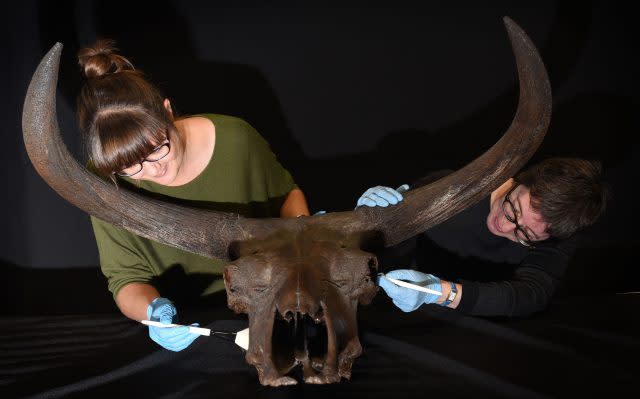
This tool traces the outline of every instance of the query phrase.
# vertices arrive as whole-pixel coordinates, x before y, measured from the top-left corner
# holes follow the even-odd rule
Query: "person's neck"
[[[211,152],[210,150],[211,144],[209,141],[209,132],[206,128],[202,129],[197,118],[187,118],[175,121],[175,125],[184,144],[179,165],[176,178],[171,185],[176,186],[187,184],[198,176],[206,167],[210,159]]]
[[[189,131],[189,125],[182,119],[174,121],[174,125],[180,138],[182,146],[179,156],[175,161],[178,166],[178,170],[176,172],[176,177],[170,185],[171,186],[179,186],[188,183],[187,172],[190,168],[189,166],[192,161],[192,149],[190,148]]]

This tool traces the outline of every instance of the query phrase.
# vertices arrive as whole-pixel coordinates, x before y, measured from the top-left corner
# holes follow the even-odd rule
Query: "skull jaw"
[[[247,363],[253,365],[258,373],[259,380],[262,385],[275,387],[299,384],[298,381],[293,377],[286,375],[299,364],[302,366],[303,378],[304,382],[310,384],[327,384],[340,382],[342,378],[351,379],[352,366],[355,359],[360,356],[362,349],[358,339],[357,338],[347,344],[347,347],[340,354],[337,361],[330,365],[326,361],[321,364],[309,358],[299,361],[288,370],[284,372],[276,367],[271,357],[264,353],[260,353],[255,351],[247,353],[246,358]]]
[[[247,362],[255,367],[261,384],[268,386],[279,386],[294,385],[298,383],[297,379],[289,375],[296,367],[301,367],[303,382],[311,384],[321,384],[338,383],[343,378],[350,379],[354,359],[360,356],[362,350],[357,333],[357,326],[354,318],[349,317],[340,319],[340,323],[349,327],[338,338],[334,328],[336,323],[327,312],[324,312],[319,330],[324,330],[326,341],[326,352],[320,355],[306,346],[289,348],[284,355],[281,349],[283,342],[274,339],[274,328],[278,328],[278,322],[273,318],[258,317],[250,318],[250,326],[255,324],[256,328],[250,327],[252,331],[258,331],[257,327],[260,326],[261,335],[251,334],[249,348],[245,358]],[[299,324],[303,317],[308,315],[298,313],[297,318]],[[339,346],[343,349],[338,352]]]

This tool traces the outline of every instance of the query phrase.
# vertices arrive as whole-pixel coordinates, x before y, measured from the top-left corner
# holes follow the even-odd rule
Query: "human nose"
[[[161,172],[162,168],[162,166],[159,161],[149,162],[150,161],[145,161],[142,163],[143,167],[143,171],[147,174],[153,176],[155,176]]]
[[[500,230],[505,233],[509,233],[513,232],[516,228],[516,223],[509,220],[507,216],[504,213],[501,218],[499,218],[498,222]]]

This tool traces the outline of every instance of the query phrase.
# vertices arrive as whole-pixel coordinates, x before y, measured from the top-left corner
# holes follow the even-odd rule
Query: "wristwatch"
[[[455,283],[453,282],[449,282],[451,286],[451,290],[444,302],[440,305],[443,306],[447,306],[453,302],[456,298],[457,294],[457,287]]]

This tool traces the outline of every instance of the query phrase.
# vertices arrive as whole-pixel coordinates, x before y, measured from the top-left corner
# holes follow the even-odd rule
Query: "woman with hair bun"
[[[145,194],[217,210],[237,213],[250,217],[294,217],[309,214],[304,194],[296,185],[289,172],[282,167],[264,139],[247,122],[231,116],[208,114],[177,118],[173,113],[170,101],[138,71],[128,59],[117,53],[112,40],[100,40],[93,46],[82,49],[77,56],[86,80],[77,99],[77,116],[84,135],[91,170],[117,184],[127,185]],[[166,288],[159,281],[177,272],[187,280],[192,277],[212,276],[193,293],[203,296],[225,289],[221,275],[224,265],[221,260],[207,258],[149,240],[92,217],[92,224],[99,252],[101,268],[118,307],[125,316],[135,320],[149,319],[167,324],[176,322],[177,310],[173,302],[160,293]],[[191,344],[197,335],[189,333],[187,327],[161,328],[149,326],[149,335],[155,342],[170,350],[179,351]]]

